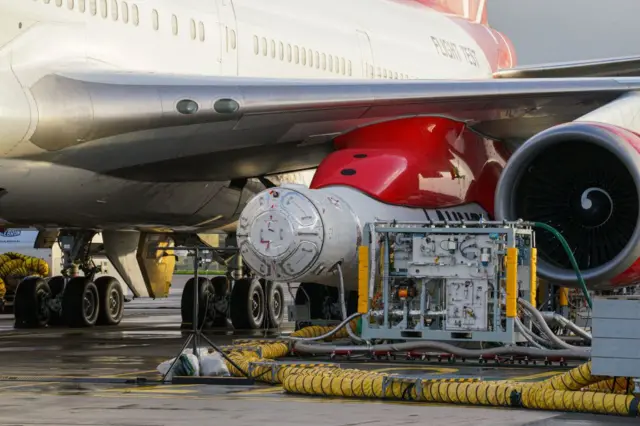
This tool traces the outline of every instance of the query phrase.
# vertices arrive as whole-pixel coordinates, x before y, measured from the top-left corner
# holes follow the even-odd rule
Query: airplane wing
[[[466,123],[468,127],[487,137],[516,144],[551,126],[576,119],[632,91],[640,90],[640,77],[513,79],[448,81],[436,80],[297,80],[205,77],[92,71],[83,73],[49,74],[31,86],[30,90],[37,107],[38,121],[30,141],[42,149],[42,153],[29,156],[32,160],[44,160],[130,179],[162,181],[229,180],[313,168],[331,151],[333,138],[358,127],[382,121],[421,115],[446,116]]]
[[[583,77],[591,77],[640,76],[640,56],[630,56],[626,57],[622,57],[592,60],[555,63],[518,67],[510,69],[500,70],[494,74],[494,78],[560,78]]]

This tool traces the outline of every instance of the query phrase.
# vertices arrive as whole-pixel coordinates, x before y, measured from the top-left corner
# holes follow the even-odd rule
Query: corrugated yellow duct
[[[47,276],[49,273],[49,266],[45,260],[15,252],[8,252],[0,256],[0,299],[5,297],[7,290],[7,284],[11,281],[7,278],[14,277],[19,278],[29,276]]]
[[[520,383],[509,381],[481,382],[465,380],[409,378],[392,374],[340,368],[334,365],[279,362],[273,360],[284,357],[290,352],[289,341],[247,341],[239,342],[227,351],[230,358],[252,378],[267,383],[282,384],[285,391],[292,393],[310,395],[386,399],[476,405],[522,407],[535,409],[638,416],[639,399],[631,395],[620,395],[604,392],[579,391],[586,386],[596,386],[600,389],[614,379],[591,375],[591,362],[586,363],[567,372],[538,383]],[[316,337],[328,333],[332,328],[314,326],[293,332],[292,337]],[[243,375],[227,361],[227,366],[234,377]],[[342,330],[333,337],[348,337]],[[622,382],[615,382],[610,389],[622,386]]]

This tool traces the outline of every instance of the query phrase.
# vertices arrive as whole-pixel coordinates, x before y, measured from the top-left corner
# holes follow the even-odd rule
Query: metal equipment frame
[[[184,250],[194,253],[194,273],[193,310],[192,329],[184,332],[189,335],[171,364],[167,372],[162,378],[162,383],[167,383],[166,377],[170,374],[183,351],[188,347],[190,343],[193,343],[193,354],[198,358],[198,346],[202,338],[212,347],[247,379],[253,381],[246,372],[231,359],[198,328],[199,292],[199,268],[203,253],[209,253],[216,254],[217,251],[237,251],[238,249],[234,247],[216,248],[205,248],[197,246],[178,246],[174,247],[156,247],[156,251],[161,251],[166,253],[167,251]]]
[[[366,291],[366,311],[362,318],[362,338],[366,340],[379,339],[452,341],[479,342],[499,342],[509,344],[526,341],[525,337],[516,329],[514,317],[507,315],[505,327],[500,324],[500,291],[493,291],[493,316],[492,331],[452,331],[434,330],[421,326],[412,331],[391,328],[389,324],[389,306],[390,278],[403,277],[407,274],[390,274],[390,268],[389,233],[420,234],[460,234],[461,226],[467,234],[495,234],[506,235],[507,247],[515,247],[516,234],[523,234],[531,236],[532,246],[535,246],[534,231],[524,223],[519,223],[480,221],[468,222],[463,222],[408,222],[396,223],[382,222],[366,223],[363,229],[362,245],[368,248],[368,283]],[[378,240],[381,235],[383,241],[382,256],[383,268],[382,277],[383,311],[384,325],[371,325],[370,320],[376,277],[376,268],[372,267],[380,256]],[[529,281],[527,279],[526,284],[516,289],[516,296],[532,300]],[[421,280],[421,312],[424,313],[425,305],[424,299],[426,280]],[[461,339],[460,334],[469,336]],[[507,298],[515,296],[507,294]]]

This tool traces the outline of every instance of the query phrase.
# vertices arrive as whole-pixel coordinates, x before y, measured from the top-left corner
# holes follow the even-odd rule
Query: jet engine
[[[521,219],[545,223],[557,229],[567,240],[585,280],[591,288],[604,288],[617,285],[627,285],[640,278],[640,220],[639,211],[640,189],[640,136],[622,128],[607,124],[591,122],[574,122],[549,128],[528,140],[514,153],[501,175],[496,191],[495,215],[497,219]],[[577,280],[568,257],[558,240],[547,231],[539,230],[536,234],[538,253],[538,272],[540,276],[554,282],[571,286],[576,284]]]

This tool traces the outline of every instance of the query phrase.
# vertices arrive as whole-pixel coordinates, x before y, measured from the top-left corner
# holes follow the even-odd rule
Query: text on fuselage
[[[479,67],[479,64],[475,50],[438,37],[430,36],[438,54],[444,57],[462,62],[466,62],[475,67]]]

